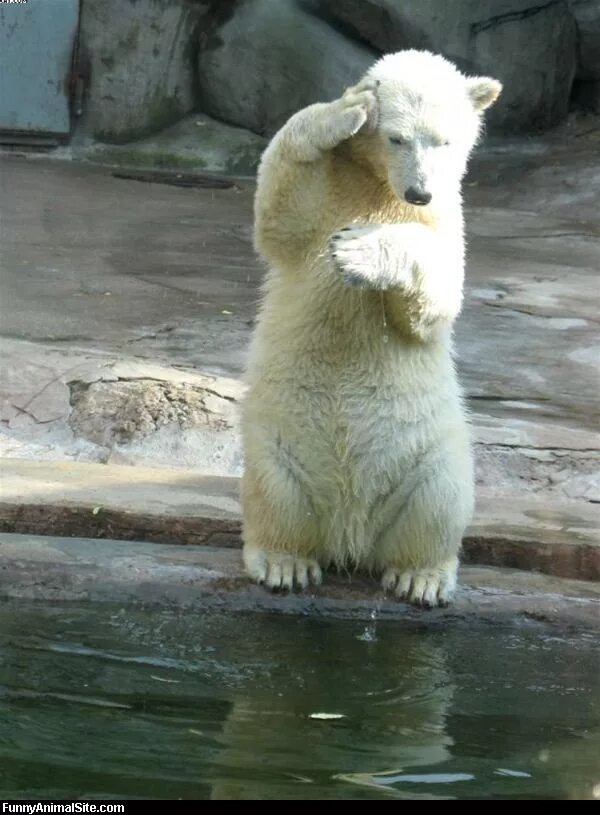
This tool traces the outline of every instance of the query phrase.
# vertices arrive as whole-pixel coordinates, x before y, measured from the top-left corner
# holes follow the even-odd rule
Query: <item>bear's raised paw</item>
[[[353,135],[364,126],[370,131],[374,131],[377,126],[379,115],[376,91],[378,82],[368,79],[345,91],[338,103],[339,114],[345,121],[349,131],[349,135]]]

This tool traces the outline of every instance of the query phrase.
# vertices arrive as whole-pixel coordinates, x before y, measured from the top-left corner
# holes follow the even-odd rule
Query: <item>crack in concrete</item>
[[[561,5],[563,0],[551,0],[548,3],[541,5],[528,8],[521,11],[508,12],[491,17],[484,21],[471,24],[471,33],[474,36],[490,28],[510,22],[523,20],[536,15],[554,6]]]
[[[85,364],[80,361],[63,372],[62,371],[51,379],[38,391],[33,395],[30,398],[21,408],[25,413],[28,407],[52,385],[59,381],[63,384],[65,384],[63,377],[67,375],[71,372]]]
[[[587,315],[583,317],[579,315],[572,314],[568,315],[560,314],[547,314],[523,308],[508,305],[500,301],[484,300],[481,303],[485,306],[494,308],[503,309],[508,312],[513,312],[546,319],[576,319],[594,323],[600,324],[600,320],[594,318]]]
[[[190,382],[174,383],[166,379],[155,377],[149,375],[139,376],[140,377],[130,376],[126,377],[118,376],[107,378],[101,377],[97,379],[83,381],[81,380],[69,380],[65,383],[70,390],[72,385],[83,387],[86,389],[95,384],[106,384],[124,382],[155,382],[167,386],[177,386],[186,385],[195,390],[200,389],[207,393],[235,404],[238,401],[233,397],[224,394],[203,384],[196,382]]]
[[[489,235],[485,236],[479,235],[476,237],[481,238],[485,237],[486,240],[516,240],[539,239],[549,239],[563,237],[581,237],[595,240],[597,236],[584,232],[575,231],[571,232],[560,232],[549,234],[525,234],[503,235]]]
[[[480,444],[488,448],[501,448],[524,450],[539,450],[551,452],[578,453],[591,453],[600,455],[600,448],[571,448],[559,446],[545,446],[527,445],[512,443],[500,443],[474,442]]]
[[[14,408],[19,413],[27,416],[38,424],[49,424],[53,422],[59,421],[63,416],[60,416],[49,419],[44,420],[40,419],[32,412],[9,401],[10,406]],[[9,424],[8,420],[6,423]]]

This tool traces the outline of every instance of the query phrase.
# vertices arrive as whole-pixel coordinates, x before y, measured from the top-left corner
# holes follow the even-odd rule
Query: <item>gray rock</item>
[[[494,75],[504,83],[504,93],[487,118],[491,126],[506,131],[549,127],[566,115],[576,61],[576,34],[574,21],[566,0],[541,4],[526,0],[459,0],[449,3],[438,0],[424,0],[418,3],[404,3],[397,0],[302,0],[302,6],[347,33],[365,40],[378,50],[387,52],[410,48],[427,49],[444,54],[466,72]]]
[[[205,112],[229,123],[266,135],[272,134],[297,110],[313,102],[334,99],[347,86],[357,81],[377,57],[377,53],[366,46],[348,38],[324,22],[298,6],[293,0],[248,0],[210,37],[204,36],[200,42],[199,69],[200,108]]]
[[[208,474],[240,474],[242,465],[237,425],[236,406],[230,397],[219,392],[215,382],[212,388],[186,382],[181,383],[158,381],[151,379],[88,382],[75,381],[69,382],[72,410],[68,423],[76,437],[107,449],[110,462],[125,464],[168,464],[189,469],[199,469]]]
[[[228,175],[247,176],[255,173],[261,155],[266,145],[266,139],[252,132],[227,125],[203,114],[193,113],[174,125],[144,139],[122,145],[88,145],[79,153],[84,157],[95,162],[121,166],[179,170],[198,172],[224,173]]]
[[[600,81],[600,0],[573,0],[571,7],[577,24],[579,43],[579,56],[577,72],[578,79],[588,81],[593,80]]]
[[[80,26],[82,50],[89,74],[84,105],[84,116],[78,133],[108,143],[121,143],[142,137],[170,125],[194,107],[194,67],[190,47],[200,8],[194,0],[94,0],[82,4]]]
[[[600,80],[577,80],[574,84],[572,101],[575,106],[586,112],[600,114]]]
[[[228,400],[208,390],[187,384],[177,384],[158,382],[151,380],[85,383],[76,381],[70,383],[72,411],[69,422],[75,432],[93,442],[107,446],[126,443],[149,436],[161,427],[171,424],[176,424],[183,429],[199,426],[226,430],[232,427],[232,406]]]
[[[559,2],[545,6],[533,6],[530,1],[518,3],[522,10],[511,13],[500,14],[472,25],[469,45],[471,61],[470,71],[497,75],[506,88],[497,106],[490,111],[489,123],[506,130],[544,129],[557,123],[567,115],[576,62],[576,29],[566,3]]]

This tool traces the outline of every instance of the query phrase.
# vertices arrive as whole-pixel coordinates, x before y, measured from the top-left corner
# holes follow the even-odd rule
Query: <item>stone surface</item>
[[[88,78],[83,117],[78,127],[78,137],[90,136],[96,140],[113,143],[126,142],[160,130],[177,120],[195,107],[194,88],[194,73],[191,46],[193,32],[197,24],[199,7],[193,0],[95,0],[81,4],[80,33],[83,60],[87,63],[85,71]]]
[[[82,118],[76,121],[76,143],[90,138],[113,144],[130,142],[160,131],[194,109],[263,135],[273,133],[291,113],[309,103],[333,97],[359,77],[380,52],[415,47],[440,51],[471,73],[493,73],[505,83],[504,95],[488,118],[491,126],[514,131],[551,126],[566,115],[577,56],[576,17],[579,33],[579,78],[584,82],[597,81],[598,0],[555,0],[538,6],[531,0],[459,0],[453,3],[430,0],[414,5],[392,0],[194,0],[95,0],[82,4],[79,72],[86,84]],[[245,174],[254,145],[224,132],[231,158],[217,142],[216,134],[197,158],[209,167]],[[162,139],[160,145],[144,144],[129,152],[129,160],[140,162],[140,148],[148,161],[170,165],[177,156]],[[109,151],[109,158],[123,163],[126,156]],[[189,164],[186,150],[178,161]]]
[[[573,87],[572,101],[574,106],[585,112],[596,115],[600,114],[600,80],[576,80]]]
[[[582,80],[593,80],[600,81],[600,0],[571,0],[571,6],[577,26],[578,34],[578,54],[577,77]]]
[[[0,534],[0,597],[42,600],[133,603],[203,611],[258,611],[370,620],[376,602],[379,619],[391,619],[418,624],[426,628],[483,625],[543,625],[564,629],[597,630],[600,624],[600,586],[503,570],[464,567],[461,571],[456,602],[449,608],[424,611],[386,598],[374,581],[356,576],[350,581],[344,576],[326,575],[324,585],[303,594],[276,595],[249,583],[243,574],[239,553],[223,549],[152,545],[114,541],[73,540]]]
[[[75,155],[91,161],[119,166],[196,171],[206,171],[246,177],[255,173],[262,153],[267,143],[265,139],[249,131],[227,125],[200,113],[193,113],[174,125],[142,140],[111,146],[97,144],[74,149]]]
[[[241,511],[238,499],[239,487],[237,479],[212,477],[176,470],[81,463],[39,462],[4,459],[0,482],[0,529],[9,532],[107,537],[175,543],[208,543],[212,545],[240,546]],[[503,497],[479,489],[475,519],[464,536],[464,557],[467,562],[536,570],[547,574],[600,581],[600,511],[595,504],[509,496],[505,489]]]
[[[196,474],[239,475],[242,465],[234,411],[245,390],[239,381],[259,296],[262,268],[254,256],[251,243],[252,185],[241,181],[228,189],[187,189],[113,178],[111,169],[13,157],[4,159],[1,176],[4,211],[3,236],[0,442],[6,456],[44,460],[69,459],[174,468]],[[598,316],[600,304],[596,279],[600,261],[598,129],[588,118],[573,120],[543,139],[494,141],[480,152],[465,186],[469,245],[465,307],[457,326],[457,361],[472,411],[479,493],[496,530],[495,537],[471,535],[467,550],[491,561],[496,556],[530,569],[532,548],[521,547],[523,540],[537,541],[526,511],[545,512],[556,547],[573,538],[580,550],[565,549],[558,559],[562,573],[593,573],[581,534],[598,504]],[[102,423],[79,434],[69,425],[71,389],[80,381],[115,397],[113,428],[123,423],[123,392],[214,391],[219,394],[210,411],[226,421],[189,427],[177,422],[146,426],[150,432],[122,442]],[[138,527],[149,540],[164,540],[165,522],[125,516],[125,509],[106,516],[77,508],[51,516],[37,505],[34,528],[48,532],[51,520],[68,534],[132,536]],[[172,538],[194,540],[194,530],[182,514]],[[503,531],[497,513],[502,503],[509,509]],[[568,503],[568,518],[547,512]],[[138,398],[128,410],[146,409]],[[20,518],[14,505],[11,523]]]
[[[538,4],[529,0],[459,0],[451,3],[435,0],[416,3],[400,3],[395,0],[303,0],[303,6],[384,52],[411,48],[426,49],[443,54],[468,73],[491,75],[503,81],[504,90],[499,102],[486,117],[490,127],[510,131],[546,128],[566,117],[576,62],[576,31],[567,0]]]
[[[4,156],[0,176],[2,200],[15,202],[6,209],[1,264],[3,279],[2,315],[4,335],[56,347],[57,355],[73,349],[114,354],[123,360],[140,359],[192,369],[201,363],[203,369],[217,373],[241,371],[261,272],[252,250],[252,185],[237,186],[224,190],[187,189],[115,178],[110,168]]]
[[[113,441],[120,444],[147,437],[159,428],[173,424],[182,430],[199,425],[219,429],[232,426],[232,420],[228,421],[223,414],[231,407],[226,400],[205,390],[187,385],[175,385],[143,379],[125,382],[107,383],[103,382],[85,383],[74,381],[70,382],[72,410],[69,417],[69,423],[76,432],[96,443],[112,446]]]
[[[239,546],[240,521],[239,488],[238,479],[205,476],[184,471],[75,462],[40,462],[4,459],[0,472],[0,526],[7,531],[34,531],[39,534],[82,535],[172,543],[197,543]]]
[[[3,366],[0,387],[0,452],[5,456],[53,460],[68,459],[175,467],[218,475],[240,475],[242,466],[238,427],[237,407],[243,393],[243,386],[236,380],[132,360],[122,361],[113,354],[98,354],[43,348],[36,344],[4,340],[3,350],[10,358],[10,364]]]
[[[263,135],[272,134],[297,110],[311,103],[335,98],[349,85],[356,82],[377,57],[376,53],[359,42],[348,38],[301,8],[292,0],[249,0],[239,5],[212,37],[201,39],[198,58],[198,75],[200,108],[212,116]]]
[[[537,497],[521,496],[509,489],[505,489],[501,497],[480,487],[477,492],[475,517],[466,532],[463,544],[463,562],[509,567],[566,577],[573,577],[596,581],[600,580],[600,510],[596,504],[553,499],[551,496]]]
[[[179,465],[191,467],[200,464],[204,473],[237,472],[241,471],[241,460],[236,403],[234,399],[219,392],[219,383],[210,383],[208,387],[187,382],[175,383],[142,378],[111,381],[83,382],[79,380],[69,381],[72,408],[67,421],[75,435],[111,451],[110,459],[133,463],[138,451],[155,459],[155,465],[161,459],[179,460]]]
[[[573,90],[573,103],[582,109],[600,115],[600,0],[571,0],[571,7],[576,21],[578,33],[578,58],[576,80]]]

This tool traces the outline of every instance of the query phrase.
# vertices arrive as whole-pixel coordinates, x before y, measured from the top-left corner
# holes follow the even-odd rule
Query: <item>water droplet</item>
[[[389,337],[387,331],[387,320],[385,308],[384,293],[380,291],[380,298],[382,317],[383,336],[382,337],[384,343],[388,343]]]
[[[376,630],[377,612],[376,608],[371,611],[370,618],[371,622],[366,626],[361,634],[357,636],[357,640],[364,642],[377,642]]]

